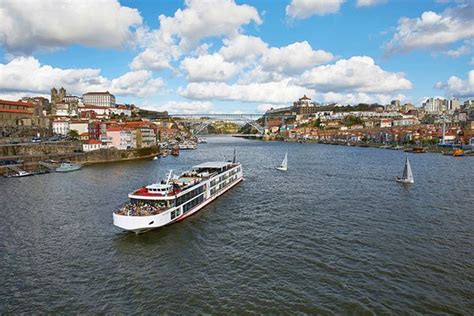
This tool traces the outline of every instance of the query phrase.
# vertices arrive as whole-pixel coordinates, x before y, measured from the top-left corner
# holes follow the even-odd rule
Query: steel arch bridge
[[[287,118],[293,118],[296,116],[294,115],[266,113],[264,114],[259,113],[237,114],[222,113],[218,114],[215,113],[211,114],[181,114],[171,114],[164,116],[154,117],[157,118],[171,118],[191,120],[199,120],[201,124],[199,127],[193,130],[193,135],[197,135],[201,132],[210,124],[216,121],[224,121],[241,122],[247,124],[249,124],[257,130],[259,135],[264,135],[267,124],[267,119],[272,117]],[[263,120],[263,126],[258,122],[259,118]]]

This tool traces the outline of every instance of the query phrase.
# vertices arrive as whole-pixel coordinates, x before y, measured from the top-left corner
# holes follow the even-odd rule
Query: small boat
[[[412,171],[410,165],[409,160],[407,155],[406,158],[402,176],[400,177],[396,176],[396,181],[401,183],[408,184],[412,184],[414,183],[414,179]]]
[[[69,163],[61,163],[61,165],[57,168],[54,170],[57,172],[69,172],[79,170],[81,169],[81,165],[77,164]]]
[[[32,176],[36,174],[34,173],[21,170],[19,171],[15,174],[14,174],[9,177],[23,177]]]
[[[276,167],[277,170],[283,171],[287,171],[288,169],[288,156],[286,151],[285,156],[280,166]]]
[[[198,138],[198,143],[202,144],[203,143],[207,143],[207,139],[205,138]]]
[[[443,155],[446,155],[456,157],[465,156],[465,153],[463,149],[455,149],[451,152],[443,152]]]
[[[171,150],[171,155],[174,156],[179,156],[179,148],[180,147],[176,146]]]
[[[158,160],[158,156],[154,156],[153,159],[154,160]]]

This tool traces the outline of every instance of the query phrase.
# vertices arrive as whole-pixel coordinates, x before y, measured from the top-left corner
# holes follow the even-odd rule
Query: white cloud
[[[372,6],[384,3],[388,0],[357,0],[357,2],[356,6],[359,7],[368,6]]]
[[[292,0],[290,4],[286,8],[286,14],[291,17],[297,19],[304,19],[309,17],[313,15],[324,15],[338,12],[342,3],[345,1],[343,0]]]
[[[232,62],[226,62],[222,56],[218,54],[213,54],[211,55],[207,55],[199,56],[195,58],[187,57],[181,62],[181,69],[186,72],[188,81],[226,81],[237,75],[240,70],[240,66]]]
[[[471,3],[467,5],[463,5],[453,9],[448,9],[440,14],[430,11],[423,12],[420,18],[410,18],[404,17],[399,20],[396,32],[391,40],[385,46],[385,54],[388,55],[396,53],[408,52],[416,49],[431,48],[440,48],[463,39],[474,38],[474,27],[472,27],[472,13],[474,9]]]
[[[457,48],[452,50],[448,50],[445,54],[450,57],[455,58],[471,53],[474,41],[472,40],[466,40],[463,45],[462,45]]]
[[[361,103],[366,103],[370,104],[374,103],[383,104],[389,104],[391,100],[397,99],[403,102],[407,98],[401,94],[396,95],[388,94],[379,94],[357,93],[346,93],[328,92],[321,95],[322,101],[326,103],[339,103],[344,105],[349,104],[353,105]]]
[[[90,91],[103,91],[107,90],[116,95],[142,97],[155,94],[162,88],[164,84],[162,80],[158,78],[152,78],[151,72],[143,70],[141,71],[131,71],[117,78],[110,80],[100,75],[100,69],[67,69],[55,68],[49,65],[41,65],[38,60],[32,57],[18,57],[5,64],[0,64],[0,93],[4,95],[11,94],[35,95],[40,94],[49,94],[50,90],[52,86],[63,86],[67,89],[69,93],[80,94]]]
[[[239,84],[230,85],[225,83],[212,82],[198,83],[191,83],[179,91],[180,95],[187,98],[204,100],[209,99],[228,101],[254,102],[261,103],[280,103],[291,102],[306,94],[311,97],[314,94],[312,90],[291,84],[288,79],[278,82],[254,83],[245,85]]]
[[[251,62],[263,54],[268,50],[268,44],[263,41],[258,37],[243,35],[239,35],[231,39],[224,39],[224,44],[219,51],[219,54],[223,56],[226,60],[231,61],[242,61]]]
[[[264,70],[290,74],[298,73],[314,66],[326,63],[334,59],[334,57],[331,53],[321,50],[313,50],[308,41],[296,42],[287,46],[279,48],[273,47],[269,49],[262,57],[261,63]]]
[[[447,96],[454,96],[462,98],[469,98],[474,97],[474,70],[470,70],[466,81],[455,76],[451,76],[446,83],[438,82],[435,86],[436,89],[444,90]]]
[[[138,10],[123,6],[116,0],[89,0],[81,1],[67,0],[59,2],[55,0],[24,0],[20,1],[12,0],[2,0],[0,4],[0,43],[8,52],[29,54],[38,49],[54,49],[74,44],[96,47],[121,47],[133,38],[132,27],[141,25],[142,19]]]
[[[152,105],[145,105],[144,108],[151,110],[163,111],[167,111],[170,113],[177,113],[192,114],[207,113],[211,112],[214,108],[213,104],[211,102],[193,101],[170,101],[166,103],[158,106]]]
[[[282,81],[286,76],[280,73],[264,71],[261,65],[257,65],[257,66],[241,75],[238,83],[241,84],[261,83],[268,82]]]
[[[159,19],[160,23],[160,28],[148,33],[143,36],[142,45],[146,49],[136,57],[131,64],[132,69],[158,69],[169,68],[170,61],[174,60],[197,45],[202,39],[212,37],[218,36],[236,37],[240,32],[242,26],[252,23],[261,24],[262,22],[258,12],[254,7],[247,5],[238,5],[232,0],[186,0],[184,9],[178,9],[172,17],[160,15]]]
[[[281,108],[288,107],[288,104],[259,104],[257,107],[257,111],[263,113],[271,109],[276,109]]]
[[[296,81],[299,84],[316,90],[320,92],[354,92],[377,93],[387,93],[407,89],[411,89],[412,85],[410,81],[404,77],[403,73],[393,73],[385,71],[376,65],[372,58],[365,56],[355,56],[348,59],[344,59],[338,60],[335,64],[319,66],[303,73]]]

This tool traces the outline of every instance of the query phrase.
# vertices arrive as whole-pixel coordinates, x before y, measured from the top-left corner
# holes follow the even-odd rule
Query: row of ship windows
[[[197,205],[203,202],[205,200],[204,199],[203,195],[200,196],[190,201],[181,207],[183,208],[182,214],[188,213],[187,212]],[[178,208],[170,213],[171,219],[172,220],[177,217],[181,215],[181,208]]]
[[[200,194],[204,192],[204,186],[202,185],[197,188],[176,199],[176,205],[180,205],[187,202],[187,201]]]
[[[219,184],[218,186],[211,188],[210,192],[211,196],[216,192],[221,189],[226,187],[227,186],[235,180],[237,179],[237,175],[230,177],[230,179]]]

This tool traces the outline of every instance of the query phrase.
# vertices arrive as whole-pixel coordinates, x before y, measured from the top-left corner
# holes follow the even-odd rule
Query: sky
[[[317,102],[346,104],[369,103],[388,104],[393,98],[419,106],[428,97],[456,97],[462,100],[474,97],[474,0],[180,0],[81,0],[0,0],[0,99],[16,100],[24,96],[49,96],[51,87],[65,87],[69,95],[80,95],[89,91],[111,91],[119,103],[133,103],[140,107],[153,110],[167,110],[172,113],[260,113],[268,109],[287,106],[305,94]]]

